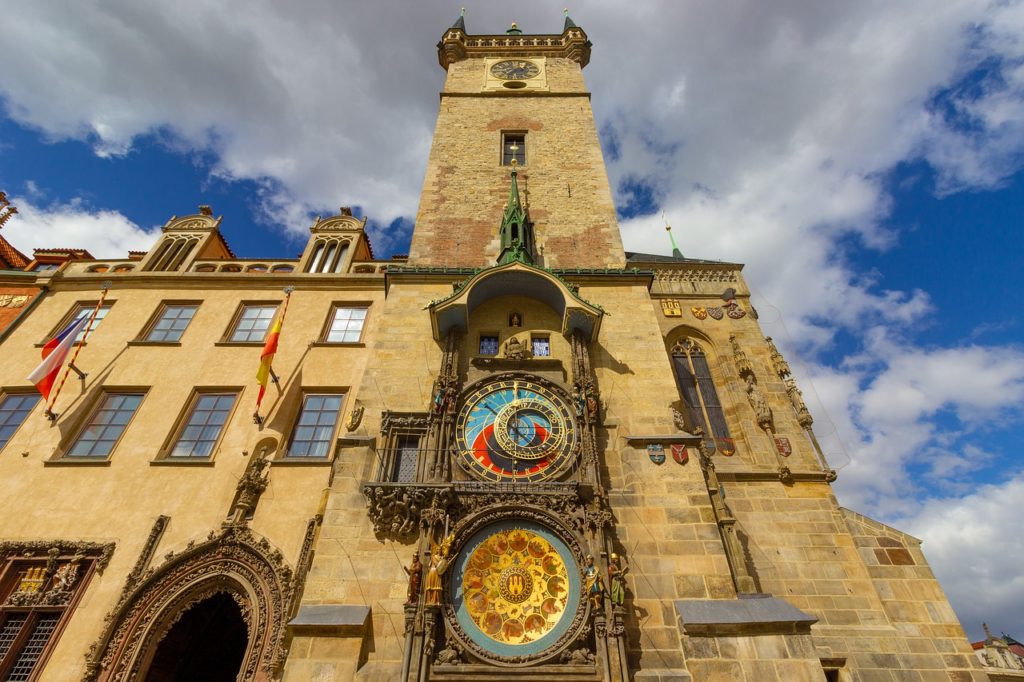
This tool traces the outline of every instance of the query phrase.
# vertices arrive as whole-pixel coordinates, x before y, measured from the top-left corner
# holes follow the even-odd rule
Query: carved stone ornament
[[[149,569],[135,588],[126,587],[117,603],[105,618],[107,624],[103,633],[87,654],[85,680],[122,681],[142,679],[143,668],[162,638],[189,608],[219,593],[229,594],[238,604],[249,633],[249,645],[238,676],[238,680],[270,679],[278,674],[286,653],[282,645],[292,594],[292,573],[281,554],[264,538],[257,536],[244,526],[230,526],[219,532],[212,532],[206,541],[192,546],[179,555],[168,554],[165,563],[157,569]]]
[[[115,548],[115,543],[102,543],[60,540],[40,540],[38,541],[6,541],[0,542],[0,562],[15,557],[39,557],[48,556],[52,560],[54,556],[71,556],[96,557],[96,572],[102,574],[109,564]]]
[[[789,366],[775,344],[771,337],[764,337],[769,350],[770,359],[774,370],[781,380],[791,375],[791,371]]]
[[[753,377],[754,373],[751,363],[739,343],[735,335],[730,335],[729,339],[732,347],[734,359],[740,376],[744,378]]]
[[[708,315],[708,311],[706,307],[700,306],[695,306],[690,308],[692,316],[699,320],[703,320],[707,319]]]
[[[761,428],[768,430],[773,428],[773,417],[772,412],[763,393],[757,385],[756,381],[752,375],[748,375],[746,391],[748,399],[755,413],[758,424]]]
[[[430,514],[430,510],[439,510],[442,516],[452,501],[452,490],[446,486],[426,486],[380,483],[364,484],[363,493],[367,500],[368,512],[377,535],[394,539],[409,538],[419,529],[421,520],[425,522],[436,521]],[[426,510],[428,518],[423,518]]]
[[[357,405],[350,413],[346,423],[346,430],[350,432],[355,430],[361,422],[365,408],[361,405]]]
[[[504,358],[512,360],[524,360],[527,356],[527,352],[525,347],[514,335],[504,344]]]
[[[794,379],[791,377],[785,380],[786,391],[795,410],[798,422],[802,428],[809,429],[813,424],[813,418],[808,409],[802,397],[802,393],[797,386]]]

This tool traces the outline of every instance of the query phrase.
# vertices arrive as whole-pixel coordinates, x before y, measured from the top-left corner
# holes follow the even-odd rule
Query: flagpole
[[[279,323],[280,329],[283,330],[283,323],[284,323],[291,295],[294,290],[293,286],[286,286],[283,290],[286,295],[281,312]],[[254,424],[262,425],[265,419],[260,416],[259,411],[262,396],[258,393],[256,408],[253,415]],[[279,385],[279,380],[277,376],[273,371],[271,366],[269,370],[270,375],[275,385]],[[273,328],[273,320],[270,327]]]
[[[91,331],[93,324],[109,290],[112,286],[111,280],[104,280],[101,285],[101,296],[96,306],[92,312],[81,339],[76,344],[74,352],[66,367],[61,380],[44,414],[51,421],[56,421],[58,415],[53,412],[52,410],[78,355],[88,336]],[[79,374],[84,380],[84,376],[79,372]]]

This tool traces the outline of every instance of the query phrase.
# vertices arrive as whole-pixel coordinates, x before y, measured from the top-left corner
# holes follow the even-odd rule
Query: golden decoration
[[[708,317],[708,310],[704,307],[696,306],[691,308],[691,312],[696,319],[703,320]]]
[[[462,588],[468,613],[484,634],[498,642],[515,645],[526,644],[537,640],[552,630],[566,613],[569,581],[565,562],[548,540],[533,531],[520,528],[498,532],[483,541],[472,551],[462,578]]]

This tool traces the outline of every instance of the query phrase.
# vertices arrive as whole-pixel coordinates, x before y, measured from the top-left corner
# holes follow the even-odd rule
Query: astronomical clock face
[[[469,395],[459,415],[457,425],[457,441],[464,467],[482,479],[494,481],[513,480],[533,481],[551,479],[571,463],[577,437],[572,412],[561,398],[551,390],[537,383],[524,380],[508,379],[487,384]]]
[[[495,63],[491,66],[490,71],[494,77],[507,80],[524,80],[533,78],[540,74],[540,69],[536,64],[530,61],[522,60],[506,60]]]
[[[504,521],[485,527],[469,539],[456,562],[451,587],[456,618],[462,632],[489,654],[501,657],[528,656],[542,652],[554,644],[569,628],[580,605],[581,583],[579,566],[566,546],[550,529],[529,521]]]

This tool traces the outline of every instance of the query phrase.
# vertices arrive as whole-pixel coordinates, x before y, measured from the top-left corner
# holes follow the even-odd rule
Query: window
[[[40,398],[39,394],[33,393],[7,394],[0,402],[0,450],[4,447],[14,433],[23,422]]]
[[[10,548],[0,560],[0,679],[11,681],[25,681],[36,678],[54,645],[62,623],[72,611],[85,585],[93,572],[96,550],[86,550],[87,556],[65,547],[60,547],[60,541],[56,541],[53,555],[40,558],[38,548],[28,543],[24,546]]]
[[[325,239],[318,239],[315,243],[306,270],[312,273],[341,273],[345,265],[345,258],[349,248],[349,240]]]
[[[164,304],[159,316],[147,335],[145,341],[150,342],[178,342],[193,316],[198,306],[193,304]]]
[[[104,457],[108,456],[121,436],[143,398],[142,393],[112,393],[104,396],[99,406],[88,422],[71,449],[67,452],[67,456]]]
[[[325,343],[359,343],[368,310],[364,307],[344,307],[338,306],[333,309],[333,316],[325,337]]]
[[[548,357],[551,355],[550,342],[550,338],[546,336],[536,336],[532,338],[532,353],[534,357]]]
[[[498,335],[481,335],[479,345],[479,354],[493,356],[498,354],[499,343],[498,342]]]
[[[288,457],[327,457],[330,453],[330,449],[344,396],[340,394],[307,394],[304,398],[300,414],[293,432],[288,450]]]
[[[155,250],[144,269],[152,271],[171,271],[179,269],[202,239],[199,235],[180,235],[166,237]]]
[[[525,133],[502,133],[502,166],[511,166],[513,157],[517,164],[521,166],[526,164],[526,156]]]
[[[44,271],[54,270],[58,268],[58,264],[54,263],[38,263],[34,266],[33,271],[41,272]]]
[[[88,319],[96,308],[97,301],[79,302],[73,307],[71,311],[43,342],[45,342],[53,338],[71,324],[83,318]],[[91,326],[90,334],[96,330],[109,311],[113,303],[106,303],[98,309]],[[76,336],[75,343],[81,341],[85,334],[85,327]]]
[[[210,457],[226,423],[236,398],[235,393],[202,393],[197,396],[187,421],[168,457]]]
[[[700,426],[704,431],[706,438],[729,438],[729,433],[724,413],[713,382],[706,356],[702,348],[690,339],[683,339],[672,347],[671,352],[673,365],[679,390],[684,406],[685,415],[691,427]]]
[[[257,343],[262,342],[278,307],[276,304],[247,304],[242,307],[229,338],[230,342]]]
[[[419,436],[413,435],[406,435],[399,438],[396,449],[394,460],[394,467],[391,480],[395,482],[404,483],[415,482],[419,449]]]

